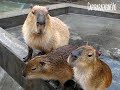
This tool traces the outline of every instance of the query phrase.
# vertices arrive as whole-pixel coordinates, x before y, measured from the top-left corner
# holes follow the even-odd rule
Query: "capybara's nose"
[[[78,58],[81,54],[83,50],[84,49],[78,49],[80,50],[76,50],[72,51],[71,56],[72,54],[72,57]]]
[[[37,19],[37,25],[45,25],[45,22],[46,20],[44,15],[38,14]]]
[[[37,25],[45,25],[45,22],[39,22],[38,20]]]
[[[26,74],[24,70],[22,73],[22,74],[25,78],[26,76]]]

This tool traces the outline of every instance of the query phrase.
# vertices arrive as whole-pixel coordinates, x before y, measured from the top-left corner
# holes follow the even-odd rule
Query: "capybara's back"
[[[29,79],[34,78],[40,78],[44,80],[57,80],[61,83],[62,87],[66,81],[70,79],[72,79],[73,74],[73,70],[71,66],[67,63],[67,59],[70,53],[77,48],[76,46],[66,45],[67,46],[63,46],[45,55],[37,56],[35,57],[27,63],[25,68],[23,72],[24,72],[24,76]]]

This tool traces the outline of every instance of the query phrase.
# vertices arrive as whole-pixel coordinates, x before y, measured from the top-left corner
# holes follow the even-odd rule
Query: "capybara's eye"
[[[36,68],[32,68],[33,71],[37,69]]]
[[[45,64],[45,62],[39,62],[43,67]]]
[[[88,57],[92,57],[92,55],[88,55]]]

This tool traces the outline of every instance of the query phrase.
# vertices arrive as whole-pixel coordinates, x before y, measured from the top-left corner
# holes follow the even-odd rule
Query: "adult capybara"
[[[22,30],[23,36],[25,41],[28,46],[28,54],[26,58],[25,58],[26,60],[31,59],[33,51],[33,48],[40,50],[45,53],[48,53],[57,48],[61,46],[67,45],[69,41],[69,37],[70,33],[69,34],[68,26],[65,24],[59,19],[55,17],[50,16],[49,13],[48,8],[47,8],[43,6],[42,6],[37,5],[33,6],[26,19],[23,25]]]

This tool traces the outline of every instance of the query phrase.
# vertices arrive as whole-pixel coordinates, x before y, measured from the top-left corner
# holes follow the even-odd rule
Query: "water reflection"
[[[3,0],[4,1],[0,1],[0,13],[5,12],[11,11],[24,9],[28,7],[30,5],[28,4],[22,3],[9,1]]]
[[[1,1],[0,4],[0,12],[5,12],[10,11],[23,9],[23,8],[25,4],[23,3],[17,3],[10,1]]]
[[[46,1],[42,0],[15,0],[15,2],[7,0],[0,0],[0,13],[5,12],[12,11],[19,10],[27,8],[29,8],[31,4],[44,5],[56,4],[56,2],[52,2],[51,0],[51,2],[48,0],[49,1],[44,0]]]

